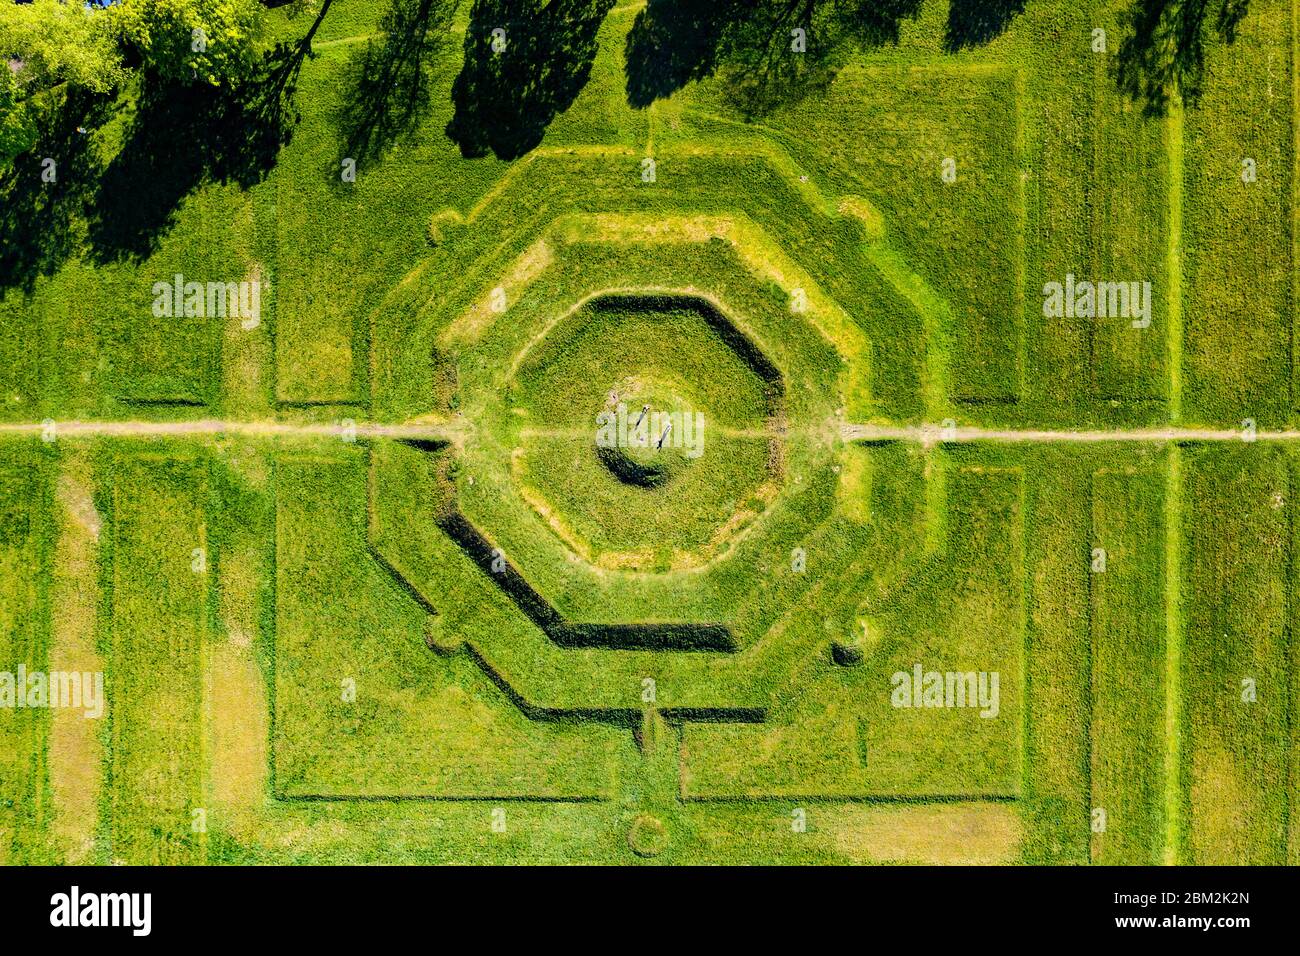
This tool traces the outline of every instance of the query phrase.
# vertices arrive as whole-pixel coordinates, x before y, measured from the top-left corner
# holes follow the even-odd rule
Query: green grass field
[[[378,32],[382,4],[337,0],[298,82],[299,123],[264,179],[246,187],[210,177],[185,193],[146,245],[107,251],[93,203],[72,217],[72,249],[0,289],[0,672],[103,672],[103,716],[0,697],[0,863],[794,863],[1300,864],[1300,646],[1296,645],[1300,426],[1296,374],[1297,5],[1252,0],[1235,44],[1209,49],[1202,99],[1155,117],[1125,98],[1113,80],[1126,3],[1031,0],[998,36],[955,52],[946,47],[947,0],[927,0],[895,44],[855,52],[826,89],[748,120],[716,79],[692,84],[643,108],[629,105],[624,50],[644,3],[620,0],[603,21],[586,85],[519,159],[465,158],[446,132],[470,8],[432,66],[432,100],[416,133],[342,179],[338,102],[352,56]],[[1150,283],[1149,317],[1045,314],[1044,285],[1074,280]],[[260,315],[157,315],[155,299],[177,277],[200,283],[259,283]],[[68,164],[65,177],[90,176],[132,146],[133,90],[83,144],[100,166]],[[607,447],[597,428],[622,405],[630,426]],[[276,36],[301,28],[270,12]]]

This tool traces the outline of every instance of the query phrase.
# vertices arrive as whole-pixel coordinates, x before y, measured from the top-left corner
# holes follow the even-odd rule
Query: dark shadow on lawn
[[[724,96],[747,118],[755,118],[827,88],[852,50],[898,43],[902,21],[918,16],[921,0],[702,0],[683,4],[673,0],[652,0],[638,13],[625,44],[626,93],[629,105],[642,109],[695,81],[716,75],[722,79]]]
[[[279,44],[263,58],[257,70],[229,89],[169,84],[145,77],[142,94],[118,154],[105,166],[92,134],[119,107],[116,101],[72,89],[50,106],[39,124],[40,138],[33,148],[0,174],[0,291],[17,286],[29,291],[39,275],[51,275],[86,242],[79,225],[86,219],[91,256],[98,263],[149,256],[173,221],[182,199],[205,180],[232,181],[247,187],[264,177],[299,119],[291,104],[301,65],[333,0],[324,0],[309,31],[301,40]],[[56,181],[42,179],[42,159],[56,160]]]
[[[342,101],[333,116],[343,144],[343,156],[360,162],[377,158],[391,145],[415,132],[430,103],[431,61],[449,36],[450,20],[456,5],[452,0],[393,0],[380,25],[385,38],[368,42],[349,62],[343,85]]]
[[[1132,99],[1142,104],[1147,115],[1164,116],[1175,94],[1193,106],[1199,98],[1204,75],[1205,46],[1211,32],[1227,43],[1235,42],[1238,27],[1248,10],[1248,0],[1136,0],[1124,18],[1128,31],[1118,52],[1116,73],[1119,88]]]
[[[455,112],[445,131],[466,157],[483,157],[490,152],[503,159],[515,159],[539,145],[552,119],[571,105],[587,82],[597,48],[596,33],[615,0],[553,0],[521,18],[518,0],[474,0],[464,44],[464,64],[451,89]],[[504,39],[504,48],[494,51],[494,42]],[[495,38],[493,30],[505,31]]]
[[[987,44],[1002,34],[1024,9],[1025,0],[951,0],[944,40],[944,51],[950,53]]]
[[[146,81],[122,147],[103,173],[88,222],[92,257],[98,262],[148,258],[173,224],[183,199],[205,182],[232,182],[246,188],[262,180],[273,166],[280,149],[288,143],[299,117],[293,106],[293,95],[301,66],[309,47],[301,42],[282,43],[265,56],[257,72],[226,89],[199,84],[169,84],[157,79]]]
[[[681,3],[676,0],[651,0],[637,15],[625,43],[626,90],[628,103],[635,108],[646,108],[658,99],[666,98],[690,83],[711,76],[717,68],[719,42],[726,25],[739,11],[739,0],[700,0],[690,3]]]
[[[16,287],[31,292],[37,277],[53,275],[75,251],[80,240],[77,225],[93,193],[93,187],[103,166],[89,131],[99,125],[112,107],[104,98],[72,92],[46,108],[39,119],[39,139],[28,152],[15,158],[11,167],[0,173],[0,291]],[[46,181],[47,159],[53,159],[53,182]]]

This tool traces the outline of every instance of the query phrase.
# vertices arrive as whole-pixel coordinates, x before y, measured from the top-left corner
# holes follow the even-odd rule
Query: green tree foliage
[[[149,71],[161,78],[176,82],[201,82],[216,86],[228,85],[245,75],[255,62],[255,45],[262,23],[262,7],[258,0],[125,0],[110,9],[125,41],[138,50]]]
[[[18,4],[8,0],[0,4],[0,55],[21,64],[18,74],[20,85],[43,88],[62,82],[68,82],[96,92],[107,92],[122,79],[123,70],[110,16],[104,12],[91,10],[72,0],[37,0],[29,4]]]
[[[18,4],[8,0],[0,0],[0,165],[29,148],[36,138],[37,124],[34,100],[62,83],[96,93],[110,92],[123,77],[123,69],[111,20],[105,13],[89,10],[73,0],[38,0],[30,4]]]

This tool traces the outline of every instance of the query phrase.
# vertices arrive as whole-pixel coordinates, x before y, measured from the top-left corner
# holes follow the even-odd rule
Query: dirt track
[[[990,429],[975,427],[959,427],[945,430],[935,425],[905,426],[848,425],[842,427],[842,435],[845,441],[911,441],[929,445],[940,443],[1087,443],[1120,442],[1160,443],[1175,442],[1245,442],[1243,430],[1167,427],[1106,430],[1102,429],[1077,430],[1023,429]],[[1300,431],[1259,431],[1254,436],[1254,441],[1300,441]]]
[[[368,437],[449,440],[456,430],[453,426],[414,424],[385,425],[357,422],[346,427],[341,423],[295,424],[270,421],[228,421],[213,419],[163,422],[133,420],[125,421],[59,421],[54,424],[54,435],[57,439],[80,437],[174,437],[230,435],[244,437],[343,437],[347,435],[363,438]],[[46,427],[44,423],[0,423],[0,436],[11,434],[42,434]]]
[[[839,431],[844,441],[895,441],[916,442],[927,446],[940,443],[1087,443],[1120,442],[1158,443],[1179,442],[1244,442],[1243,430],[1170,427],[1071,430],[958,427],[945,430],[934,424],[907,426],[844,424]],[[174,437],[227,435],[254,438],[295,437],[344,437],[345,429],[341,423],[298,424],[270,421],[229,421],[213,419],[181,421],[63,421],[54,423],[55,438],[96,437]],[[452,441],[464,437],[462,424],[432,424],[426,423],[380,424],[356,421],[346,432],[358,438],[418,439]],[[41,434],[47,426],[41,422],[0,423],[0,435]],[[1254,440],[1262,442],[1300,441],[1300,430],[1258,431]]]

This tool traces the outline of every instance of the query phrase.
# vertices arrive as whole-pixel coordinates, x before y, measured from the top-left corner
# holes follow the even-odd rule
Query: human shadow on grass
[[[951,0],[943,44],[945,52],[951,53],[987,44],[1001,35],[1024,9],[1025,0]]]
[[[39,277],[53,275],[74,252],[80,241],[79,223],[103,166],[91,130],[100,125],[112,108],[105,97],[71,90],[45,105],[38,120],[39,140],[0,174],[0,292],[16,287],[30,293]]]
[[[1248,11],[1248,0],[1136,0],[1123,19],[1128,30],[1116,58],[1116,79],[1121,91],[1140,104],[1149,116],[1164,116],[1176,97],[1190,105],[1195,105],[1201,94],[1204,78],[1204,60],[1207,43],[1217,39],[1227,43],[1235,42],[1238,27]]]
[[[309,47],[297,41],[280,44],[265,56],[257,70],[228,87],[171,83],[155,78],[146,79],[121,149],[103,172],[89,215],[89,239],[92,258],[98,263],[149,258],[170,229],[186,197],[206,182],[236,183],[244,189],[261,181],[274,165],[280,149],[287,144],[300,117],[292,102],[300,69]]]
[[[349,59],[340,102],[333,116],[342,144],[342,156],[360,162],[376,159],[393,144],[414,134],[429,106],[432,62],[450,36],[450,23],[459,0],[392,0],[380,24],[383,39],[370,41]]]
[[[570,106],[587,83],[597,48],[597,32],[615,0],[553,0],[521,17],[517,0],[475,0],[464,40],[464,63],[451,91],[455,112],[445,131],[466,157],[481,157],[491,153],[502,159],[516,159],[539,145],[551,121]]]

